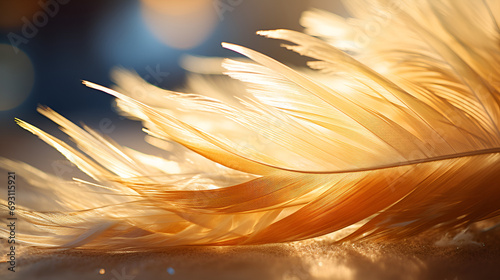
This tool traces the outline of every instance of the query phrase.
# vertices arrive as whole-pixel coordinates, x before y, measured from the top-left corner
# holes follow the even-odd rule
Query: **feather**
[[[74,179],[70,181],[46,174],[26,164],[6,159],[0,159],[0,168],[20,170],[28,180],[30,191],[47,200],[53,197],[54,205],[50,210],[33,198],[19,207],[16,214],[31,225],[19,234],[19,241],[32,246],[105,250],[148,250],[166,246],[259,244],[301,240],[337,232],[336,241],[377,240],[402,240],[423,232],[445,233],[500,216],[500,93],[500,38],[498,2],[486,0],[482,2],[414,0],[395,5],[389,1],[370,1],[346,1],[346,7],[355,18],[347,19],[319,10],[305,12],[301,21],[308,34],[287,30],[259,31],[258,35],[290,42],[286,48],[313,59],[308,65],[314,70],[294,69],[258,52],[238,45],[223,43],[224,47],[246,56],[248,60],[211,60],[197,71],[196,66],[202,58],[188,57],[183,64],[192,71],[187,88],[206,93],[202,95],[164,90],[148,84],[134,73],[119,68],[112,74],[118,86],[111,89],[85,81],[86,86],[112,94],[121,113],[144,123],[149,142],[167,150],[172,155],[168,159],[146,154],[121,146],[88,127],[79,127],[50,109],[41,106],[38,111],[53,121],[76,143],[80,151],[26,122],[18,120],[18,124],[55,148],[93,180]],[[362,45],[358,39],[365,34],[361,26],[374,22],[383,26]],[[1,200],[0,220],[5,223],[8,217],[7,201]],[[2,227],[0,233],[4,238],[9,233]]]

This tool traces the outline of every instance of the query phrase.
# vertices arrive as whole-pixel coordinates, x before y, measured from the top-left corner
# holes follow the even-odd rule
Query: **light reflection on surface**
[[[120,275],[128,279],[177,279],[295,279],[438,279],[493,279],[487,276],[498,275],[500,270],[497,266],[500,255],[497,249],[499,242],[496,234],[474,236],[487,246],[468,245],[439,247],[433,245],[435,240],[424,235],[404,242],[385,242],[380,243],[366,242],[337,244],[328,236],[290,243],[273,244],[249,246],[229,246],[225,247],[209,246],[172,247],[152,252],[99,253],[90,251],[50,251],[21,247],[18,254],[23,260],[23,269],[16,273],[20,279],[30,279],[34,275],[43,275],[45,279],[67,279],[66,275],[72,275],[71,280],[84,279],[95,279],[95,268],[106,264],[105,274]],[[0,278],[3,279],[7,270],[0,270]],[[47,270],[48,265],[54,269]]]

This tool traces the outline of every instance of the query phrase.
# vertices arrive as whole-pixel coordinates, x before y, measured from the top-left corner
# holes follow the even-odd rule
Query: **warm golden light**
[[[397,1],[398,5],[373,5],[373,1],[344,1],[355,18],[347,20],[323,11],[312,10],[304,14],[306,33],[283,29],[259,31],[257,35],[286,42],[286,48],[310,59],[309,69],[291,67],[253,49],[231,43],[221,43],[223,47],[248,58],[222,60],[223,74],[211,58],[205,65],[203,58],[189,58],[183,63],[196,72],[198,79],[187,79],[187,93],[163,89],[148,83],[135,73],[121,69],[113,71],[114,90],[84,80],[85,86],[106,92],[116,98],[116,107],[122,115],[142,121],[148,136],[156,138],[164,152],[147,155],[119,144],[91,128],[81,127],[49,108],[41,106],[38,111],[59,126],[76,144],[72,146],[23,120],[16,120],[19,125],[55,148],[93,180],[65,180],[12,160],[0,159],[0,168],[15,170],[25,178],[32,178],[23,188],[28,195],[32,191],[63,211],[43,212],[35,202],[19,206],[19,220],[37,227],[21,227],[18,241],[39,247],[91,249],[102,252],[117,250],[155,250],[169,246],[202,245],[244,245],[299,241],[330,234],[328,243],[367,240],[407,240],[424,232],[435,237],[499,216],[500,148],[500,82],[499,24],[500,2],[442,1]],[[143,6],[148,18],[168,21],[165,42],[183,48],[196,45],[196,34],[183,34],[191,16],[199,16],[196,26],[202,26],[212,13],[210,3],[200,0],[187,3],[175,1],[144,1]],[[315,278],[351,278],[355,272],[340,262],[335,270],[317,259],[309,272]],[[179,275],[183,270],[172,265],[166,272]],[[10,231],[3,226],[0,237],[8,238]],[[5,210],[9,202],[0,199]],[[7,211],[3,211],[3,221],[8,219]],[[224,101],[217,96],[232,96]]]
[[[183,49],[187,49],[195,47],[204,41],[214,30],[218,22],[217,14],[212,0],[196,0],[192,1],[174,0],[167,1],[153,0],[142,0],[142,12],[143,18],[152,33],[160,40],[167,45],[176,48]]]
[[[32,21],[33,15],[38,11],[42,10],[42,5],[39,4],[39,2],[44,2],[35,0],[17,0],[15,1],[1,1],[0,6],[0,28],[9,29],[14,29],[26,24],[26,22]]]

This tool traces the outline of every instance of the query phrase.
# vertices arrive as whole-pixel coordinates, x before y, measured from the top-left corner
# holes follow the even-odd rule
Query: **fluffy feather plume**
[[[308,65],[315,70],[295,70],[258,52],[225,42],[224,47],[246,56],[249,60],[223,60],[223,72],[233,80],[214,73],[208,75],[192,74],[188,87],[204,95],[188,94],[160,89],[146,83],[133,73],[120,69],[113,74],[118,87],[113,90],[85,81],[87,86],[115,95],[120,112],[143,122],[151,142],[172,152],[169,160],[122,147],[87,127],[80,128],[48,108],[39,108],[40,113],[54,121],[79,146],[79,151],[28,123],[18,120],[19,125],[54,147],[96,182],[68,181],[44,173],[23,163],[2,159],[0,167],[19,171],[37,195],[54,199],[49,213],[34,201],[18,209],[18,215],[28,224],[18,236],[20,241],[35,246],[62,248],[117,249],[151,249],[165,246],[255,244],[301,240],[351,228],[338,240],[379,239],[403,239],[425,231],[448,231],[500,215],[500,197],[500,1],[375,1],[351,0],[345,4],[353,18],[347,19],[319,10],[305,12],[301,21],[308,34],[287,30],[259,31],[259,35],[291,42],[285,47],[313,59]],[[6,202],[2,201],[0,216],[4,223],[8,217]],[[191,58],[185,64],[192,69],[199,59]],[[8,234],[3,226],[0,235]]]

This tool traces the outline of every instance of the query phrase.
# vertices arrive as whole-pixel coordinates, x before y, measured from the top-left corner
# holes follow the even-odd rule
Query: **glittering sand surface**
[[[333,244],[329,237],[325,237],[293,243],[254,246],[218,247],[188,247],[168,248],[156,252],[100,253],[84,251],[46,251],[22,247],[16,251],[18,257],[15,273],[8,271],[5,261],[0,266],[0,279],[67,279],[71,280],[82,279],[130,280],[141,279],[305,279],[490,279],[500,279],[500,248],[499,231],[495,231],[469,240],[441,241],[446,246],[436,246],[436,240],[420,237],[415,239],[393,243],[357,243]]]

